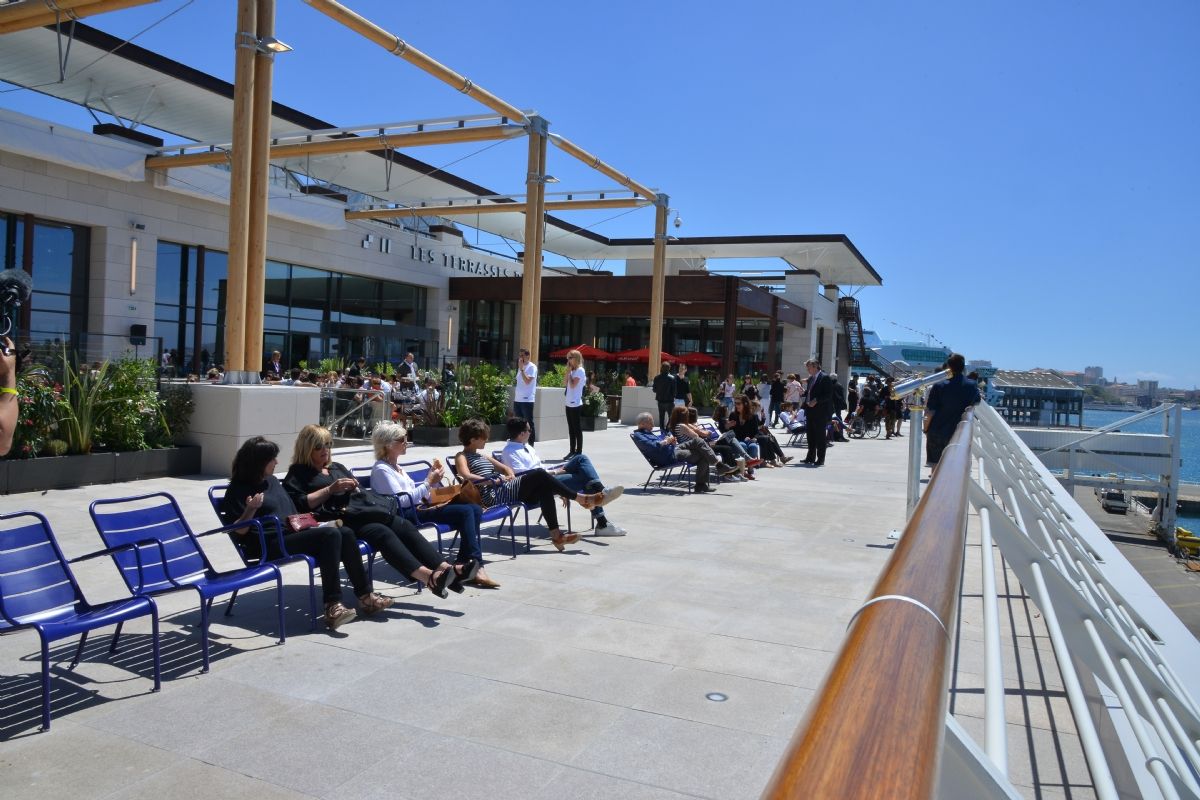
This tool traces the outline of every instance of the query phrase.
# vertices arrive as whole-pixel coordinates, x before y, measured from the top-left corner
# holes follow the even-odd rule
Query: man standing
[[[833,393],[832,380],[824,373],[818,360],[809,358],[805,364],[809,377],[805,398],[806,434],[808,442],[808,448],[804,464],[817,467],[824,465],[827,445],[826,427],[833,413]]]
[[[926,435],[927,462],[931,465],[936,465],[949,442],[965,410],[979,402],[980,396],[976,383],[964,377],[965,359],[961,354],[952,353],[945,364],[952,374],[950,378],[935,385],[931,388],[926,406],[923,428]]]
[[[514,404],[514,416],[528,421],[530,426],[529,444],[533,444],[535,440],[534,414],[538,373],[538,368],[530,359],[530,351],[524,348],[520,349],[515,381]]]
[[[402,381],[406,378],[412,379],[414,386],[417,385],[418,369],[415,363],[414,353],[408,352],[403,360],[398,367],[397,374]]]
[[[768,412],[768,426],[773,427],[778,423],[786,388],[782,371],[776,371],[770,385],[769,392],[770,401]]]
[[[281,361],[281,351],[274,350],[265,365],[262,374],[262,378],[271,381],[280,381],[285,377]]]
[[[675,392],[673,400],[673,405],[690,407],[692,404],[692,395],[689,382],[686,377],[687,371],[687,365],[680,363],[678,373],[675,379]]]
[[[659,429],[665,433],[667,420],[674,404],[675,392],[675,379],[671,372],[671,366],[669,362],[662,362],[659,375],[655,377],[652,385],[659,412]]]

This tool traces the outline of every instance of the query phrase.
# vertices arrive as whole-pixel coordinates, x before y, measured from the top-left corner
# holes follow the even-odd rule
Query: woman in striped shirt
[[[454,457],[458,478],[476,483],[485,507],[535,502],[539,504],[553,544],[561,552],[566,544],[573,544],[579,541],[579,534],[569,531],[565,533],[559,528],[555,496],[576,501],[587,510],[606,504],[605,492],[589,494],[574,491],[543,469],[530,470],[517,477],[511,468],[481,451],[487,444],[490,431],[489,425],[478,418],[464,421],[459,430],[459,437],[464,449]]]

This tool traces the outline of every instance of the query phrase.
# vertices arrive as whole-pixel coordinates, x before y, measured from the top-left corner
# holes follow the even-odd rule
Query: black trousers
[[[361,525],[354,533],[358,539],[365,541],[389,564],[404,576],[410,578],[422,566],[435,571],[444,560],[435,547],[427,541],[411,523],[399,517],[393,517],[390,524],[374,522]]]
[[[809,412],[806,416],[806,431],[808,446],[805,462],[823,464],[825,459],[827,445],[826,436],[826,420],[819,419],[819,415]]]
[[[582,410],[581,406],[566,406],[565,408],[569,440],[569,451],[571,455],[583,453],[583,439],[581,421],[581,414]]]
[[[572,501],[578,493],[542,468],[521,475],[517,498],[524,503],[538,502],[547,528],[558,529],[557,508],[556,497],[562,497]]]
[[[674,405],[673,401],[665,402],[658,401],[659,423],[660,430],[665,432],[667,429],[667,423]]]
[[[347,527],[322,526],[285,534],[285,544],[290,554],[302,554],[314,557],[320,570],[323,598],[326,604],[342,601],[342,594],[339,566],[344,566],[356,596],[361,596],[372,591],[354,532]],[[268,552],[270,558],[282,557],[277,548],[269,539]]]

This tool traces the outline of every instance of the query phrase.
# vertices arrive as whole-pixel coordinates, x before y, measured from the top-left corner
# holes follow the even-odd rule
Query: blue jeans
[[[461,541],[456,561],[463,564],[469,559],[474,558],[482,564],[482,554],[479,529],[482,519],[482,510],[480,506],[469,503],[450,503],[439,508],[419,511],[420,522],[433,522],[449,526],[460,533]]]
[[[594,493],[603,490],[603,485],[592,463],[587,455],[580,454],[573,457],[562,464],[562,468],[566,470],[565,474],[558,477],[562,483],[577,492]],[[597,518],[604,515],[602,509],[596,507],[592,512],[592,516]]]
[[[532,402],[513,402],[514,416],[525,419],[529,422],[530,428],[529,444],[535,443],[534,414],[534,406],[536,405]]]
[[[734,401],[732,397],[722,397],[720,400],[721,405],[725,407],[728,411],[732,412],[734,407]]]

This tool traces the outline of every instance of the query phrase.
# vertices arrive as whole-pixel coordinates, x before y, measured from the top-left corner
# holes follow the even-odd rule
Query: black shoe
[[[806,465],[811,465],[815,463],[814,460],[806,458],[801,462]]]
[[[474,559],[469,559],[461,565],[461,572],[455,570],[455,574],[447,588],[456,593],[463,593],[465,583],[474,579],[479,571],[480,563]]]
[[[709,485],[705,484],[699,484],[694,488],[694,493],[709,493],[717,491],[715,488]]]
[[[430,580],[428,587],[432,593],[439,597],[444,599],[448,597],[448,587],[456,575],[455,570],[451,567],[441,573],[439,577]]]
[[[813,465],[816,467],[822,467],[826,464],[824,461],[818,461]]]

